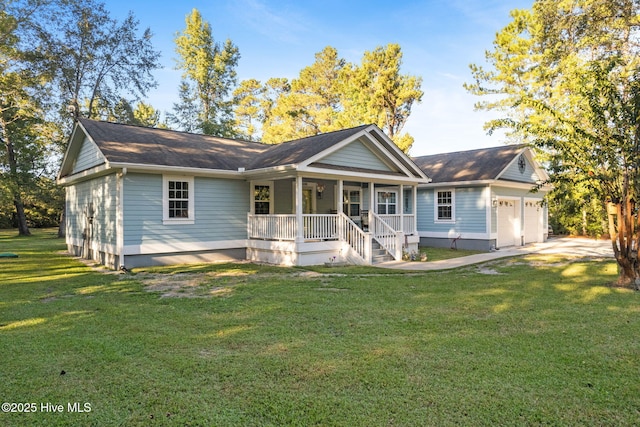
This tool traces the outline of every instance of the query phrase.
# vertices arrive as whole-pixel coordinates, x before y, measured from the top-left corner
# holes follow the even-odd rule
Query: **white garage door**
[[[542,218],[541,214],[542,208],[534,201],[525,201],[524,220],[524,229],[525,243],[542,242]]]
[[[516,202],[509,200],[501,200],[498,202],[497,223],[498,227],[497,246],[502,247],[518,245],[519,243],[517,237],[518,237],[516,209]]]

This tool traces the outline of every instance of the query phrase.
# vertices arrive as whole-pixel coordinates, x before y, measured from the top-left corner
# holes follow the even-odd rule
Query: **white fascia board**
[[[80,151],[84,139],[86,138],[97,146],[89,134],[78,120],[75,125],[66,150],[57,178],[61,180],[61,174],[66,171],[71,172],[71,168],[73,164],[72,157],[75,158]]]
[[[446,187],[460,187],[481,186],[490,185],[495,183],[495,180],[479,180],[475,181],[461,181],[445,182],[441,182],[435,183],[431,182],[424,184],[419,185],[419,189],[435,188]]]
[[[424,183],[425,179],[414,178],[407,176],[397,176],[364,172],[346,171],[334,170],[315,167],[299,168],[298,172],[306,177],[312,175],[319,178],[323,177],[347,180],[351,179],[356,180],[362,180],[365,182],[372,182],[380,183],[391,182],[400,184],[401,183],[412,185]]]
[[[413,165],[414,172],[420,176],[425,179],[430,180],[430,179],[413,161],[410,157],[401,150],[399,148],[380,128],[375,125],[372,125],[366,129],[368,133],[375,132],[381,136],[384,141],[386,141],[387,147],[385,147],[391,151],[394,151],[398,156],[403,157],[407,160],[409,165]],[[412,175],[405,166],[403,168],[407,174]],[[373,137],[374,143],[380,144],[377,138]],[[392,158],[397,162],[395,163],[399,163],[398,159],[394,157]]]
[[[290,174],[291,176],[295,176],[295,172],[298,168],[298,165],[294,164],[284,165],[265,168],[254,169],[248,170],[242,172],[242,176],[246,179],[269,179],[273,177],[279,178],[285,175]]]
[[[391,142],[388,147],[383,147],[377,139],[370,134],[371,131],[376,131],[377,127],[378,126],[372,125],[317,154],[302,162],[299,166],[300,170],[343,148],[347,145],[359,139],[364,136],[372,144],[382,153],[389,151],[395,151],[401,155],[406,157],[404,153]],[[414,176],[395,156],[385,155],[383,160],[391,161],[391,163],[397,167],[409,177]],[[416,167],[416,172],[425,179],[428,179],[420,169]],[[380,133],[387,139],[385,133]],[[409,161],[411,160],[407,157]]]
[[[529,183],[509,181],[504,181],[494,181],[492,184],[493,187],[497,187],[517,189],[525,189],[530,190],[533,188],[537,187],[537,185],[533,183]],[[550,191],[552,187],[545,185],[538,189],[539,192],[544,191]]]
[[[57,184],[64,186],[70,185],[75,183],[85,181],[92,178],[101,176],[106,175],[113,172],[112,168],[110,167],[108,163],[105,163],[80,172],[72,175],[63,177],[57,179]]]
[[[200,168],[184,167],[157,165],[126,163],[114,162],[107,164],[114,169],[126,169],[130,173],[145,173],[168,174],[196,176],[213,177],[219,177],[231,179],[243,179],[243,173],[239,171],[231,170],[204,169]]]

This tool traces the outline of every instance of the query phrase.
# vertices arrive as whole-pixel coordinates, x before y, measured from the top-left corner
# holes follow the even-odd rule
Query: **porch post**
[[[304,241],[304,222],[303,217],[302,194],[302,176],[296,176],[295,195],[295,203],[296,225],[296,242],[300,243]]]
[[[249,181],[249,211],[247,215],[247,237],[252,239],[253,235],[252,234],[253,218],[252,218],[255,214],[255,204],[254,185],[254,181]]]
[[[417,229],[418,231],[417,224],[418,219],[417,216],[417,192],[418,186],[419,185],[415,184],[412,187],[412,206],[413,222],[414,224],[412,232],[413,234],[417,234]]]
[[[404,188],[403,184],[400,184],[399,189],[399,196],[397,202],[396,208],[397,210],[399,206],[400,214],[400,230],[403,234],[404,236],[404,214],[405,216],[404,209]]]
[[[337,213],[342,213],[344,204],[343,199],[343,180],[339,178],[338,182],[337,189],[336,201],[337,199],[337,204],[336,209],[337,207]]]
[[[377,213],[375,208],[376,204],[376,198],[375,200],[376,195],[375,190],[375,183],[370,181],[369,185],[370,197],[369,196],[370,201],[369,212],[373,212]]]

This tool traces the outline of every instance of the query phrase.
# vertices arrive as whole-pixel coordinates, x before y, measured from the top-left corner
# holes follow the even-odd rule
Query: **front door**
[[[361,211],[362,197],[361,188],[357,187],[345,187],[343,190],[343,212],[353,220],[356,224],[361,225]]]

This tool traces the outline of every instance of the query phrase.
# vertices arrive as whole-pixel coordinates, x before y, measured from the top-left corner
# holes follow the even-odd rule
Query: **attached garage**
[[[525,244],[544,241],[547,236],[547,207],[544,203],[544,197],[552,188],[545,184],[550,177],[535,159],[534,151],[524,145],[504,145],[506,146],[439,154],[414,158],[415,162],[432,181],[419,186],[417,198],[417,221],[421,244],[425,246],[450,247],[455,244],[458,249],[493,250],[501,248],[517,247]]]
[[[520,245],[520,231],[519,208],[517,200],[498,200],[497,219],[498,228],[497,241],[497,247],[504,247]]]

